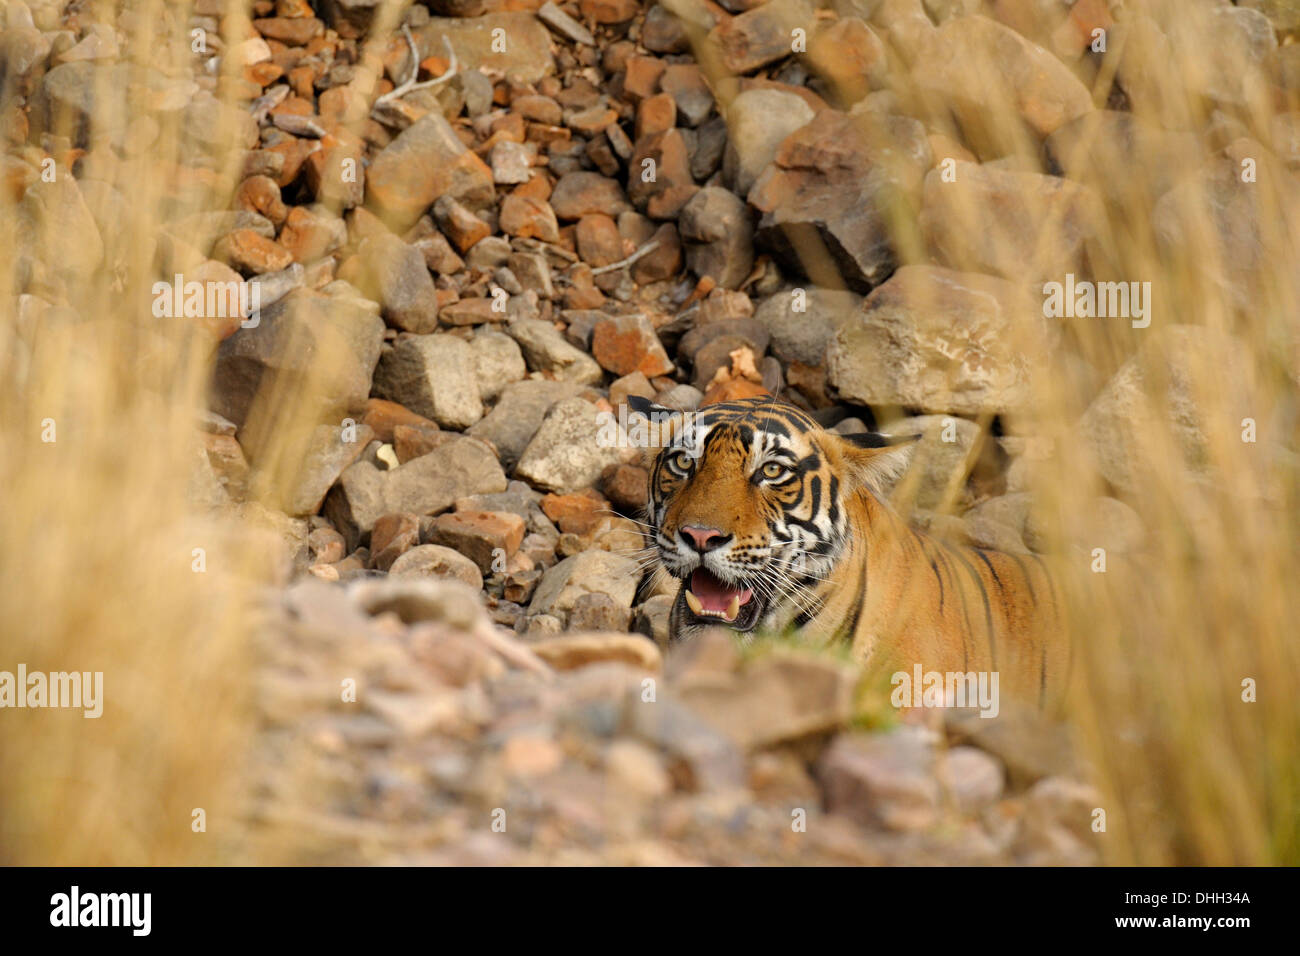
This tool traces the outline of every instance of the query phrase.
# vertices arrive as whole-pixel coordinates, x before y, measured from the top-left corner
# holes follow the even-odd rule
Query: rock
[[[919,434],[923,438],[914,445],[907,473],[892,485],[895,495],[903,494],[916,508],[935,509],[948,500],[948,488],[951,482],[954,490],[954,500],[960,500],[967,478],[967,460],[981,433],[980,426],[966,419],[942,415],[904,417],[878,429],[884,434],[899,438]]]
[[[461,71],[494,70],[511,77],[521,83],[532,85],[556,69],[551,51],[552,37],[542,22],[530,12],[493,12],[464,18],[448,17],[432,17],[426,25],[414,31],[421,58],[432,56],[446,56],[442,37],[447,37],[455,51]],[[504,50],[499,40],[500,36],[505,38]]]
[[[1041,139],[1093,108],[1088,88],[1054,55],[999,22],[977,15],[949,19],[927,38],[912,71],[912,80],[919,89],[954,112],[968,141],[976,143],[979,155],[1005,155],[1018,145],[1016,135],[991,120],[987,104],[994,102],[1011,104],[1029,129]]]
[[[578,384],[595,384],[603,381],[603,373],[598,363],[588,355],[567,342],[562,335],[551,323],[535,319],[519,319],[508,323],[505,330],[520,346],[530,368],[537,371],[553,372],[560,379]]]
[[[1235,436],[1243,418],[1253,418],[1263,406],[1253,355],[1241,341],[1207,327],[1173,325],[1161,330],[1136,356],[1121,367],[1081,417],[1076,433],[1090,453],[1100,474],[1120,491],[1132,491],[1153,474],[1168,474],[1173,465],[1152,442],[1153,435],[1168,435],[1182,454],[1182,465],[1193,476],[1212,481],[1211,463],[1215,460],[1212,435],[1225,428]]]
[[[660,89],[671,98],[677,113],[689,127],[698,127],[711,113],[714,106],[714,98],[699,66],[692,63],[674,63],[667,66],[660,80]]]
[[[433,217],[444,235],[452,241],[461,253],[465,253],[478,242],[491,234],[492,230],[486,221],[473,213],[451,196],[443,196],[435,202],[432,209]]]
[[[760,174],[775,158],[778,148],[784,139],[813,119],[814,111],[803,99],[793,93],[774,89],[753,89],[741,93],[728,104],[726,114],[728,137],[723,164],[724,177],[735,193],[744,196],[748,194]]]
[[[488,441],[496,448],[504,467],[512,469],[540,427],[545,416],[552,406],[561,399],[576,396],[580,388],[573,383],[538,380],[529,380],[506,385],[497,404],[488,415],[469,429],[468,435]]]
[[[490,161],[494,182],[500,185],[512,185],[528,182],[532,175],[531,168],[536,149],[530,147],[531,145],[502,140],[493,146],[490,156]]]
[[[390,234],[380,234],[363,240],[354,259],[345,264],[339,274],[381,305],[382,314],[389,324],[404,331],[421,334],[430,332],[437,328],[438,313],[434,286],[423,257],[419,250]]]
[[[851,717],[853,691],[857,678],[857,669],[829,659],[798,652],[774,650],[751,662],[737,677],[687,682],[678,689],[681,700],[745,751],[831,731],[845,725]]]
[[[691,172],[688,148],[682,131],[674,128],[638,138],[629,167],[628,198],[651,218],[667,219],[676,217],[684,205],[698,190]],[[654,177],[642,175],[652,167],[654,171]]]
[[[619,464],[608,470],[602,475],[602,488],[612,503],[625,513],[642,514],[648,503],[649,474],[645,468],[639,465],[627,464]]]
[[[656,673],[661,669],[662,661],[658,648],[643,636],[620,633],[585,633],[583,634],[550,636],[529,646],[540,658],[558,670],[573,670],[595,664],[610,662],[626,664],[639,669]]]
[[[768,331],[771,352],[786,363],[799,362],[809,366],[822,366],[826,359],[826,348],[836,331],[850,322],[862,306],[863,297],[847,291],[811,287],[780,292],[762,301],[755,310],[754,319]]]
[[[525,524],[523,519],[512,513],[458,510],[454,513],[442,515],[435,519],[430,536],[431,542],[451,548],[471,559],[483,574],[503,571],[506,560],[518,550],[524,536]]]
[[[709,40],[720,48],[722,63],[733,74],[747,73],[793,54],[792,31],[797,28],[809,31],[814,25],[814,12],[804,0],[769,0],[769,2],[723,22],[709,33]]]
[[[377,397],[394,401],[444,427],[456,429],[468,428],[483,417],[483,409],[477,380],[474,350],[467,342],[455,336],[439,333],[431,335],[411,336],[400,340],[380,358],[374,377],[373,391]]]
[[[1143,122],[1132,113],[1106,110],[1088,112],[1057,129],[1044,142],[1044,151],[1055,171],[1096,191],[1116,210],[1146,208],[1191,172],[1183,161],[1184,157],[1198,153],[1201,148],[1196,136],[1191,133],[1164,130]],[[1143,169],[1143,176],[1131,176],[1132,169]]]
[[[568,626],[571,631],[589,632],[593,631],[628,632],[631,619],[631,609],[616,605],[610,597],[598,594],[588,594],[578,598],[569,616]]]
[[[1005,785],[1005,776],[1001,764],[995,759],[977,748],[969,747],[954,747],[945,752],[938,766],[939,776],[959,811],[965,814],[974,814],[996,803],[1003,793]]]
[[[521,350],[513,339],[501,332],[488,330],[478,332],[469,344],[473,354],[475,374],[477,378],[480,397],[485,401],[495,399],[508,385],[526,378],[527,370]]]
[[[919,222],[925,241],[938,261],[955,269],[992,273],[1023,282],[1064,281],[1067,273],[1083,276],[1089,268],[1100,269],[1106,260],[1097,243],[1103,217],[1099,198],[1087,188],[1069,180],[1027,172],[1017,172],[960,162],[955,164],[955,182],[944,182],[942,169],[932,170],[925,178],[923,204]]]
[[[593,214],[584,217],[579,221],[575,230],[575,240],[579,256],[582,261],[594,267],[598,267],[620,261],[623,257],[622,238],[612,218],[602,214]]]
[[[639,372],[648,377],[653,377],[670,374],[674,367],[648,318],[641,314],[608,316],[596,322],[592,332],[591,353],[603,368],[619,376]]]
[[[1092,787],[1078,781],[1053,776],[1038,782],[1025,796],[1025,806],[1014,848],[1019,858],[1029,865],[1038,865],[1049,861],[1053,864],[1094,865],[1099,853],[1091,827],[1094,810],[1101,805],[1101,795]]]
[[[409,512],[421,515],[437,514],[449,508],[456,499],[471,495],[504,491],[507,481],[496,458],[484,444],[471,438],[453,437],[428,453],[389,470],[381,470],[363,458],[344,470],[338,482],[327,496],[324,513],[334,527],[347,537],[350,547],[355,547],[362,535],[370,531],[380,516],[395,512]]]
[[[313,431],[283,509],[290,515],[301,516],[316,514],[320,509],[327,492],[345,468],[352,464],[375,436],[373,432],[366,424],[358,424],[353,430],[331,425],[319,425]]]
[[[248,275],[259,275],[286,269],[293,261],[293,253],[275,241],[266,238],[249,229],[238,229],[221,238],[213,247],[213,257]]]
[[[550,205],[559,219],[577,220],[586,215],[599,214],[614,216],[631,209],[618,182],[593,172],[578,171],[567,173],[559,178],[549,199]]]
[[[881,282],[894,268],[893,221],[900,216],[911,218],[924,171],[931,166],[931,153],[923,126],[911,118],[871,112],[849,115],[825,109],[782,141],[773,160],[757,179],[747,198],[763,215],[758,227],[757,242],[772,248],[782,262],[801,270],[814,269],[809,275],[817,284],[834,287],[844,283],[862,292]],[[831,255],[831,264],[800,257],[801,236],[815,233]]]
[[[48,182],[38,179],[26,187],[18,204],[14,223],[18,258],[38,262],[56,276],[70,283],[85,280],[96,272],[104,257],[104,247],[98,227],[75,179],[69,170],[56,167],[54,182]]]
[[[806,60],[812,69],[838,96],[839,101],[845,104],[855,103],[884,83],[888,72],[888,61],[885,45],[867,23],[856,17],[844,17],[818,30],[810,38]]]
[[[440,112],[431,111],[405,130],[373,158],[366,175],[367,196],[377,212],[384,216],[396,232],[404,232],[439,197],[450,196],[472,209],[487,205],[495,199],[495,191],[491,171],[477,155],[468,150]]]
[[[975,708],[948,708],[942,713],[945,727],[953,744],[968,743],[1000,760],[1006,770],[1009,786],[1014,790],[1023,790],[1044,777],[1078,772],[1068,729],[1062,724],[1045,721],[1036,710],[1014,709],[1004,705],[996,719],[983,718]]]
[[[512,193],[502,201],[500,208],[499,228],[508,235],[524,238],[531,238],[553,243],[559,241],[559,231],[556,215],[549,203],[537,197]]]
[[[1030,400],[1030,370],[1041,367],[1053,332],[1042,317],[1042,312],[1012,283],[988,276],[957,272],[933,266],[905,266],[865,299],[858,316],[836,332],[827,350],[828,379],[844,400],[863,405],[893,405],[976,416],[983,412],[1023,409]]]
[[[410,513],[398,513],[382,516],[377,520],[371,532],[370,549],[371,554],[370,567],[385,571],[389,570],[398,557],[420,544],[420,516]],[[340,550],[343,543],[340,538]]]
[[[844,815],[864,825],[902,831],[925,830],[937,820],[941,790],[934,774],[934,752],[926,732],[917,727],[903,726],[890,732],[869,735],[843,734],[836,738],[818,763],[817,776],[822,785],[826,811]]]
[[[633,740],[618,739],[611,743],[604,756],[607,778],[612,789],[618,792],[629,792],[648,799],[652,799],[666,796],[672,789],[671,780],[655,751]]]
[[[551,0],[547,0],[537,11],[538,18],[547,26],[562,36],[579,43],[589,46],[596,46],[596,40],[589,30],[557,7]]]
[[[474,562],[451,549],[432,544],[426,544],[414,547],[397,558],[390,567],[389,574],[395,577],[427,577],[444,578],[459,581],[476,590],[482,590],[482,577]]]
[[[257,327],[242,328],[222,343],[217,356],[212,389],[212,410],[243,427],[258,394],[273,396],[299,410],[339,418],[364,406],[382,343],[383,321],[358,299],[324,295],[300,288],[262,311]]]
[[[600,435],[609,426],[603,426],[596,407],[583,399],[575,397],[559,400],[547,413],[541,425],[521,456],[515,470],[515,474],[537,487],[552,491],[567,492],[594,485],[606,466],[621,462],[621,449],[612,444],[603,444]]]
[[[1300,221],[1283,203],[1282,194],[1277,194],[1278,211],[1264,183],[1267,178],[1261,158],[1260,183],[1241,183],[1241,164],[1230,159],[1217,159],[1206,165],[1188,181],[1170,190],[1156,203],[1150,219],[1159,250],[1178,268],[1200,276],[1204,289],[1243,314],[1268,308],[1269,296],[1279,281],[1296,282],[1297,276],[1296,260],[1289,253],[1293,236],[1300,235]],[[1283,221],[1269,229],[1264,224],[1278,221],[1279,210]]]
[[[340,249],[348,239],[346,225],[341,218],[322,215],[305,207],[295,206],[289,208],[285,224],[281,231],[279,241],[292,255],[295,261],[304,265],[312,263]]]
[[[392,444],[395,428],[399,426],[407,426],[436,431],[438,427],[436,423],[413,412],[397,403],[377,398],[371,398],[367,401],[363,422],[374,431],[374,435],[379,441]]]
[[[718,187],[706,187],[695,194],[682,208],[678,223],[678,230],[684,242],[687,266],[699,277],[709,276],[723,289],[737,289],[749,275],[753,264],[753,228],[749,213],[743,201],[729,191]]]
[[[1091,500],[1075,524],[1082,532],[1076,536],[1076,542],[1090,552],[1094,548],[1104,548],[1109,553],[1127,554],[1140,550],[1146,536],[1145,526],[1141,518],[1132,507],[1114,498],[1098,497]]]
[[[629,697],[624,720],[627,732],[665,752],[671,761],[668,769],[684,788],[704,792],[724,792],[742,786],[745,778],[743,755],[733,742],[706,723],[682,703],[665,695],[657,695],[654,700],[643,700],[639,697]]]
[[[559,562],[545,573],[533,596],[528,609],[530,615],[547,614],[566,620],[579,598],[586,594],[600,594],[610,598],[617,607],[630,608],[634,599],[639,577],[636,562],[630,558],[604,551],[592,550],[582,552]]]

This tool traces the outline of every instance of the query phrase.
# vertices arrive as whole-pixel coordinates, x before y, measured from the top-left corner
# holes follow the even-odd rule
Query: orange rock
[[[264,175],[256,175],[244,179],[236,191],[234,199],[235,208],[257,212],[272,222],[277,228],[283,224],[288,214],[288,209],[282,200],[280,188],[273,179]]]
[[[213,258],[225,262],[245,273],[262,274],[287,268],[294,260],[293,254],[282,245],[259,234],[250,229],[237,229],[218,240],[213,251]]]
[[[506,512],[472,511],[457,511],[436,517],[430,535],[431,541],[454,549],[474,561],[483,574],[506,571],[505,561],[518,550],[524,536],[525,522],[518,514]]]
[[[402,425],[424,428],[434,431],[438,430],[436,423],[413,412],[398,403],[378,398],[369,398],[366,403],[365,410],[362,422],[370,427],[379,441],[393,443],[395,426]]]

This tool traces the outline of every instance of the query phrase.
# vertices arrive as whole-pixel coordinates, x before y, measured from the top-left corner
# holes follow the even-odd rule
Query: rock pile
[[[310,748],[338,791],[321,824],[356,851],[424,860],[576,859],[615,845],[628,861],[1078,861],[1092,858],[1077,830],[1091,799],[1049,762],[1010,754],[975,723],[857,735],[855,678],[838,663],[773,654],[743,661],[719,639],[662,662],[671,588],[640,573],[647,476],[640,450],[601,437],[629,395],[684,409],[732,397],[779,393],[845,433],[875,427],[927,436],[897,498],[931,529],[1002,550],[1036,549],[1044,540],[1027,476],[1054,448],[1032,430],[1032,376],[1060,365],[1079,381],[1084,436],[1116,494],[1141,463],[1124,457],[1125,399],[1139,371],[1093,368],[1042,309],[1043,282],[1113,274],[1103,221],[1116,208],[1150,225],[1173,255],[1207,227],[1221,251],[1208,281],[1239,309],[1256,307],[1271,255],[1267,211],[1234,175],[1246,155],[1294,197],[1298,112],[1260,132],[1239,120],[1260,88],[1295,101],[1300,77],[1283,5],[1194,3],[1243,54],[1251,75],[1193,72],[1216,111],[1208,133],[1179,111],[1137,51],[1198,49],[1175,14],[1125,14],[1108,3],[882,2],[584,0],[413,4],[392,24],[371,0],[255,0],[251,21],[201,0],[183,33],[199,35],[189,75],[162,74],[123,54],[129,34],[149,27],[126,13],[115,27],[42,0],[2,0],[6,187],[19,202],[21,310],[39,316],[59,308],[61,282],[118,263],[117,232],[131,205],[104,171],[143,167],[164,130],[176,130],[195,195],[236,169],[228,207],[192,212],[179,194],[157,244],[158,274],[258,290],[260,312],[196,315],[219,343],[203,432],[206,488],[218,505],[243,502],[273,461],[275,403],[295,403],[316,421],[288,487],[275,489],[297,575],[267,642],[267,752]],[[1117,498],[1100,497],[1092,530],[1118,551],[1141,547],[1142,520]],[[1099,109],[1088,91],[1106,56],[1092,48],[1097,30],[1125,35],[1113,98]],[[1188,461],[1205,441],[1191,396],[1184,395]],[[359,683],[355,704],[333,704],[344,662]],[[492,841],[489,816],[506,807],[512,840]],[[1201,347],[1202,329],[1175,333],[1170,351]],[[147,110],[117,110],[104,91],[126,91]],[[807,840],[791,838],[791,812],[808,812]],[[1130,162],[1154,162],[1160,175],[1117,175]],[[57,195],[40,177],[45,158],[58,166]]]

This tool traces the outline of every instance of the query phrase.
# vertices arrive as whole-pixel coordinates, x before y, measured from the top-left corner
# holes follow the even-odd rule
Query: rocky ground
[[[58,272],[115,266],[114,228],[128,199],[91,173],[100,151],[123,163],[147,153],[160,125],[148,111],[112,116],[95,104],[97,82],[137,90],[179,125],[196,189],[234,152],[237,184],[228,205],[165,222],[158,247],[159,276],[261,283],[257,327],[207,316],[218,346],[196,495],[216,509],[252,508],[267,440],[264,395],[312,394],[320,423],[298,455],[304,464],[270,502],[290,551],[291,584],[267,597],[257,826],[304,859],[419,862],[836,863],[1087,863],[1098,859],[1089,813],[1095,804],[1058,730],[953,712],[908,723],[870,710],[851,664],[778,646],[742,653],[719,635],[664,656],[669,588],[639,573],[647,474],[638,449],[598,440],[603,421],[634,394],[682,409],[730,397],[779,393],[844,432],[873,428],[926,435],[901,497],[921,526],[1009,551],[1042,547],[1028,474],[1053,448],[1031,428],[1030,375],[1051,361],[1088,397],[1077,430],[1117,496],[1141,463],[1122,435],[1140,375],[1128,364],[1105,374],[1070,350],[1034,295],[1044,281],[1106,273],[1100,222],[1115,207],[1148,216],[1160,246],[1176,254],[1206,208],[1224,254],[1212,286],[1249,308],[1267,265],[1256,202],[1236,188],[1242,155],[1286,178],[1300,162],[1299,112],[1281,113],[1266,131],[1242,123],[1246,78],[1212,74],[1203,93],[1221,106],[1208,126],[1144,124],[1128,108],[1158,81],[1130,51],[1104,109],[1089,94],[1105,56],[1088,48],[1097,27],[1129,38],[1129,50],[1180,49],[1178,17],[1137,15],[1105,0],[874,0],[640,3],[635,0],[450,0],[412,5],[386,29],[376,0],[257,0],[231,43],[224,2],[199,0],[184,30],[206,36],[188,75],[164,75],[119,54],[139,20],[96,23],[91,6],[1,0],[7,73],[5,187],[26,196],[47,154],[70,166],[57,230],[33,226],[21,310],[57,309]],[[1220,32],[1278,95],[1300,91],[1293,5],[1202,2]],[[1098,497],[1088,545],[1131,552],[1146,534],[1139,516],[1116,497]],[[979,122],[987,100],[1009,91],[1014,123]],[[1160,177],[1108,175],[1139,155]],[[1041,169],[1014,158],[1026,141],[1042,154]],[[1203,329],[1177,331],[1177,346],[1200,347]],[[1193,421],[1187,431],[1188,461],[1205,438]]]

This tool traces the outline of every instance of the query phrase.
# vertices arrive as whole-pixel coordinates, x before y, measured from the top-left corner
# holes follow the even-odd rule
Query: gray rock
[[[787,136],[814,119],[814,111],[803,98],[792,92],[773,89],[754,89],[739,93],[727,107],[726,116],[729,134],[723,162],[723,176],[735,193],[746,196],[764,169],[772,162],[781,143]]]
[[[446,510],[457,499],[471,495],[504,491],[507,484],[499,462],[486,445],[471,438],[450,438],[429,452],[390,470],[381,470],[364,459],[349,466],[327,496],[324,513],[333,525],[347,537],[349,550],[354,549],[382,515],[397,512],[431,515]]]
[[[389,574],[398,577],[424,577],[445,578],[461,581],[476,590],[481,590],[483,585],[481,573],[473,561],[452,549],[433,544],[425,544],[414,547],[400,555],[390,567]]]
[[[913,446],[908,470],[893,486],[895,501],[901,496],[921,509],[935,509],[945,501],[949,484],[954,486],[954,500],[959,500],[966,481],[966,458],[981,432],[977,423],[954,416],[931,415],[902,418],[880,428],[881,433],[896,437],[920,434],[923,438]]]
[[[469,429],[468,435],[491,442],[496,449],[505,468],[512,469],[540,427],[545,416],[552,406],[562,399],[578,395],[579,387],[572,383],[541,380],[528,380],[506,385],[496,405],[484,418]]]
[[[530,615],[549,614],[567,621],[577,602],[585,595],[596,594],[606,596],[617,608],[630,608],[635,597],[639,576],[636,562],[628,557],[600,550],[589,550],[566,558],[547,570],[535,591],[528,609]]]
[[[1162,330],[1141,352],[1119,369],[1079,420],[1077,432],[1103,477],[1121,491],[1132,491],[1146,476],[1166,474],[1180,462],[1170,461],[1152,441],[1152,435],[1168,435],[1182,454],[1181,465],[1193,475],[1206,480],[1213,478],[1210,464],[1216,457],[1211,448],[1211,436],[1226,422],[1236,429],[1244,418],[1255,418],[1267,404],[1261,393],[1251,350],[1238,340],[1208,327],[1174,325]],[[1260,442],[1269,441],[1266,423],[1261,424]]]
[[[507,324],[505,330],[520,346],[531,370],[553,372],[559,379],[580,384],[596,384],[603,380],[603,370],[593,358],[567,342],[562,334],[551,323],[538,319],[518,319]]]
[[[356,424],[354,436],[335,425],[319,425],[311,434],[310,439],[284,505],[287,514],[300,516],[313,515],[318,512],[328,491],[346,467],[352,464],[374,437],[373,430],[366,424]]]
[[[1011,282],[984,275],[957,272],[929,265],[903,267],[866,299],[856,317],[837,331],[827,349],[827,379],[844,399],[860,405],[894,405],[973,416],[985,411],[1023,409],[1030,400],[1030,374],[1041,367],[1057,329],[1047,324],[1040,308]]]
[[[730,191],[716,187],[706,187],[695,194],[683,207],[679,216],[678,229],[683,243],[687,265],[698,277],[711,276],[722,288],[737,289],[748,276],[753,264],[753,227],[749,212],[744,202]]]
[[[935,261],[955,269],[996,274],[1020,282],[1064,281],[1067,273],[1083,276],[1090,268],[1099,269],[1107,262],[1097,240],[1103,216],[1100,198],[1089,187],[1058,177],[958,162],[954,166],[955,181],[944,182],[942,169],[934,169],[925,177],[919,226]]]
[[[599,437],[603,427],[596,407],[582,398],[575,397],[561,400],[552,407],[520,458],[514,473],[536,487],[559,493],[567,493],[594,486],[605,468],[622,460],[621,449],[612,445],[603,447]]]
[[[954,747],[945,752],[939,766],[939,776],[960,812],[967,814],[974,814],[994,804],[1002,796],[1005,786],[1005,774],[1000,763],[996,759],[976,748],[970,747]]]
[[[823,365],[826,358],[826,348],[837,329],[850,322],[860,309],[863,297],[852,292],[811,287],[780,292],[762,301],[755,310],[754,319],[765,327],[770,335],[770,350],[785,363],[796,361],[815,367]],[[797,303],[802,311],[795,311]]]
[[[380,303],[382,314],[391,326],[404,331],[421,334],[433,332],[438,326],[438,310],[434,284],[421,251],[392,234],[383,233],[363,240],[358,249],[359,273],[354,283],[364,294]]]
[[[75,179],[67,168],[56,168],[54,182],[38,179],[27,186],[17,206],[15,222],[18,256],[39,263],[62,281],[70,282],[85,281],[97,270],[104,258],[104,247],[98,227]]]
[[[212,410],[240,426],[244,426],[255,398],[264,391],[288,403],[312,401],[309,410],[337,419],[364,406],[381,349],[384,328],[382,320],[361,300],[298,289],[262,311],[257,327],[238,329],[218,350],[212,390]]]
[[[521,350],[514,340],[503,333],[491,330],[480,330],[469,343],[473,356],[480,397],[485,401],[495,399],[509,384],[520,381],[526,377],[527,369]]]
[[[482,418],[483,410],[477,378],[475,352],[467,342],[453,335],[439,334],[404,337],[382,355],[375,370],[373,392],[376,397],[392,400],[419,414],[436,421],[440,426],[460,430],[470,427]]]
[[[842,734],[835,739],[819,761],[817,775],[822,785],[826,811],[849,817],[864,825],[904,831],[924,830],[937,820],[941,791],[934,773],[935,756],[928,731],[905,725],[887,733],[871,734]]]

